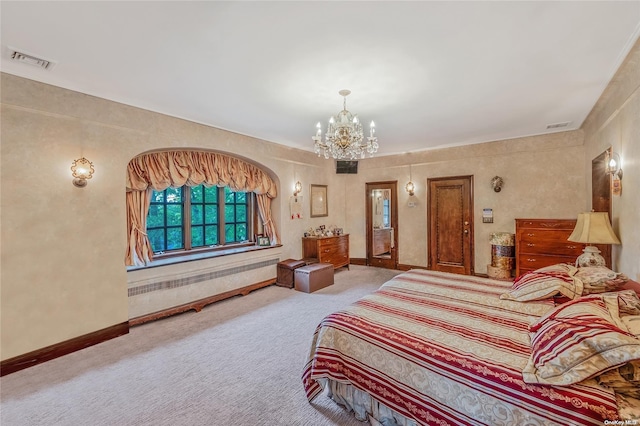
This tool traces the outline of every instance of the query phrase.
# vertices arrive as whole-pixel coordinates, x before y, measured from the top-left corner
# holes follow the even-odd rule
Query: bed
[[[549,316],[559,303],[553,298],[525,303],[499,298],[513,286],[510,282],[421,270],[411,270],[397,276],[383,285],[380,289],[342,310],[325,317],[316,329],[302,379],[310,403],[324,391],[335,401],[353,411],[358,419],[377,425],[565,425],[598,425],[619,419],[619,399],[613,389],[600,385],[594,377],[564,386],[525,382],[522,377],[532,354],[531,324]],[[631,357],[640,357],[640,344]]]

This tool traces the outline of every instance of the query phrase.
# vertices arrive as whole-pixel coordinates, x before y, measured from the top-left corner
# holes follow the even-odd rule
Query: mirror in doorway
[[[372,236],[373,240],[372,244],[374,257],[391,258],[391,251],[394,246],[394,234],[391,225],[391,189],[374,189],[372,192],[372,217],[373,231]]]

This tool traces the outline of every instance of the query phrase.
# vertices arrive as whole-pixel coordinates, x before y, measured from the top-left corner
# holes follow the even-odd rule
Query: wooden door
[[[612,217],[611,198],[611,176],[605,172],[605,161],[607,150],[592,160],[592,210],[596,212],[608,212],[610,222]],[[612,249],[610,244],[599,244],[595,246],[599,249],[606,262],[607,267],[611,268],[612,260]],[[609,147],[609,152],[612,150]]]
[[[470,275],[474,274],[473,256],[473,198],[472,194],[473,186],[473,176],[462,176],[442,178],[428,179],[428,220],[429,226],[428,243],[428,269],[439,271]]]
[[[387,182],[378,182],[366,183],[366,229],[367,265],[393,269],[397,269],[398,265],[398,215],[397,192],[397,181],[389,181]]]

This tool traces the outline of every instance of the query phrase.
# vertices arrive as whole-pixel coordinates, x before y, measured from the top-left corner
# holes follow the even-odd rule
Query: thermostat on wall
[[[488,208],[484,208],[486,209],[483,209],[483,215],[482,219],[483,223],[493,223],[493,213],[492,209]]]

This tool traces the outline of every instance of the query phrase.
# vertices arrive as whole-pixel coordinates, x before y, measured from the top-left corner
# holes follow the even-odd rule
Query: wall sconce
[[[501,177],[497,176],[494,176],[491,181],[491,185],[494,191],[496,192],[500,192],[504,183],[503,179]]]
[[[72,175],[74,178],[72,182],[77,187],[81,188],[87,186],[87,180],[92,178],[92,176],[95,170],[92,162],[83,157],[79,159],[77,159],[73,162],[71,167]]]
[[[408,192],[410,196],[413,196],[415,191],[415,185],[413,184],[414,183],[410,181],[406,184],[405,188],[407,192]]]
[[[619,154],[616,153],[611,150],[607,150],[605,158],[605,172],[610,175],[619,177],[617,179],[622,179],[623,173],[621,167],[621,162]]]
[[[294,190],[293,195],[296,196],[302,191],[302,185],[300,181],[297,181],[295,185],[295,186]]]
[[[415,191],[415,186],[413,182],[412,181],[412,167],[410,164],[410,178],[409,182],[405,185],[405,190],[410,194],[408,195],[413,196]]]

